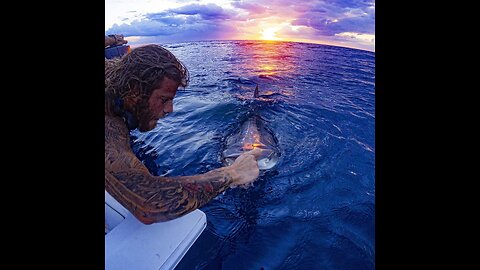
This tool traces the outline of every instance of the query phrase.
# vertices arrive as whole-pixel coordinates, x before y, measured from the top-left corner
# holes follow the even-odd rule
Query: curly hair
[[[125,55],[121,58],[105,60],[105,97],[108,99],[115,97],[123,98],[133,89],[139,90],[141,96],[148,99],[155,88],[166,77],[177,82],[181,87],[186,87],[189,82],[189,72],[185,65],[180,61],[168,50],[158,45],[147,45],[132,49],[131,52]]]

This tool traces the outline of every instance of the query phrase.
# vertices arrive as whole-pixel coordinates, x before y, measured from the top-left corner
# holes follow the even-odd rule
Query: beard
[[[153,124],[152,121],[156,119],[153,114],[148,108],[147,104],[142,104],[142,106],[139,106],[138,110],[136,114],[138,121],[138,129],[140,132],[144,132],[152,130],[156,125],[156,120]]]
[[[156,120],[153,116],[150,112],[143,112],[145,113],[140,113],[139,120],[138,130],[142,132],[149,131],[156,127],[156,121],[155,122],[155,124],[152,124],[152,120]]]

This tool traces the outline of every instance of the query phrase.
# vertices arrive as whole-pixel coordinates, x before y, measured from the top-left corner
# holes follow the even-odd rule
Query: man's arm
[[[160,221],[166,221],[186,214],[202,206],[229,187],[237,176],[235,172],[227,167],[220,168],[200,175],[175,177],[160,177],[151,175],[147,168],[140,162],[131,149],[129,143],[129,133],[125,126],[119,118],[105,116],[105,187],[108,192],[143,223],[148,224]]]
[[[128,172],[121,172],[113,173],[105,172],[105,182],[106,190],[143,223],[148,224],[160,221],[167,221],[184,215],[202,206],[229,187],[232,182],[232,178],[225,172],[219,169],[201,175],[186,177],[156,177],[148,174],[142,171],[133,170]]]

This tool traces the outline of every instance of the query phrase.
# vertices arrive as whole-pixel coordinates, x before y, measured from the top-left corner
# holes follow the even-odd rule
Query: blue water
[[[278,140],[281,156],[275,169],[264,174],[248,189],[230,189],[200,209],[207,214],[207,228],[175,269],[375,269],[375,53],[345,48],[313,44],[284,42],[208,41],[165,45],[190,69],[191,83],[187,88],[178,92],[174,102],[174,112],[160,121],[155,129],[147,133],[132,132],[134,151],[155,175],[170,176],[199,174],[222,166],[221,153],[226,137],[236,130],[245,119],[256,84],[265,100],[257,112]]]

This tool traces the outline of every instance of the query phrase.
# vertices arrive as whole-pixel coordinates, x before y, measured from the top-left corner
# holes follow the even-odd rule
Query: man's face
[[[176,82],[166,77],[165,77],[161,83],[158,87],[154,89],[148,101],[148,109],[140,119],[139,124],[139,130],[143,132],[151,130],[156,126],[158,120],[163,117],[168,113],[173,112],[173,99],[175,96],[180,83]]]

